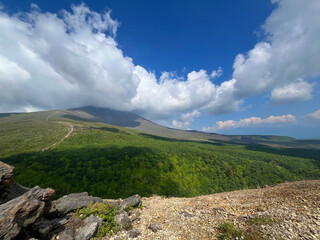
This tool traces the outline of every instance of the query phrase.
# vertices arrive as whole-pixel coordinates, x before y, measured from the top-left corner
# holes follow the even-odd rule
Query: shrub
[[[111,206],[110,204],[104,203],[96,203],[94,204],[90,204],[88,207],[79,209],[76,212],[78,216],[82,219],[83,219],[91,215],[93,215],[101,218],[102,220],[102,225],[100,226],[98,231],[96,235],[99,238],[105,236],[108,232],[110,235],[119,231],[119,225],[115,222],[114,217],[118,212],[116,208]]]

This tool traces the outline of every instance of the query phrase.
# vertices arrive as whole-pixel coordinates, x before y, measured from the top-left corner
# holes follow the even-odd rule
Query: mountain
[[[179,139],[201,141],[227,141],[248,144],[261,144],[276,147],[307,148],[311,148],[320,149],[320,140],[299,140],[289,137],[266,135],[224,135],[213,133],[208,133],[192,130],[182,130],[165,127],[152,122],[133,113],[122,111],[118,111],[105,108],[100,108],[88,106],[87,107],[77,108],[68,110],[69,113],[61,116],[66,118],[101,122],[113,125],[132,129],[140,131],[144,133],[161,137]]]
[[[312,144],[303,142],[296,148],[272,147],[256,143],[264,143],[284,146],[292,143],[298,145],[298,140],[284,137],[262,136],[227,136],[190,131],[178,130],[162,127],[131,113],[87,107],[82,109],[57,110],[30,113],[0,114],[0,161],[12,165],[16,168],[16,178],[17,182],[27,187],[32,187],[39,184],[41,188],[51,187],[56,190],[57,197],[70,193],[86,191],[90,194],[106,198],[126,197],[136,194],[147,196],[154,194],[169,196],[191,197],[219,192],[229,191],[291,181],[309,179],[320,179],[320,150],[310,149]],[[150,134],[147,129],[167,129],[159,135]],[[114,123],[123,126],[116,126],[107,123]],[[139,126],[143,131],[135,130]]]
[[[68,120],[105,123],[110,125],[122,127],[139,131],[145,134],[150,135],[167,138],[183,140],[202,141],[216,142],[223,141],[232,142],[242,144],[260,144],[273,147],[298,148],[313,149],[320,149],[320,140],[298,140],[291,137],[267,135],[224,135],[213,133],[209,133],[192,130],[182,130],[165,127],[155,123],[133,113],[124,111],[119,111],[106,108],[101,108],[89,106],[85,107],[77,108],[66,110],[55,110],[31,113],[30,114],[8,113],[4,113],[0,114],[0,118],[12,119],[14,122],[15,117],[27,119],[32,118],[42,118],[60,121]]]
[[[105,108],[100,108],[88,106],[88,107],[77,108],[68,110],[69,115],[62,115],[65,117],[72,119],[78,119],[91,121],[102,122],[113,125],[132,129],[140,131],[144,133],[158,136],[162,137],[171,138],[193,140],[206,140],[209,138],[223,140],[228,140],[228,137],[223,136],[218,134],[208,134],[203,132],[193,131],[188,131],[170,128],[159,125],[155,123],[130,112],[120,111],[113,110]]]

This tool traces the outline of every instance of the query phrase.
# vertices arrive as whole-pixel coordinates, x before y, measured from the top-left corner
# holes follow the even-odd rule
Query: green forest
[[[146,196],[153,194],[168,196],[190,197],[201,195],[247,188],[255,188],[278,183],[306,179],[320,179],[320,150],[275,148],[261,145],[247,144],[238,144],[220,141],[196,141],[165,138],[144,134],[140,132],[101,123],[67,119],[75,127],[72,134],[54,147],[50,149],[42,151],[44,147],[52,145],[67,133],[69,126],[65,123],[66,119],[44,121],[40,116],[28,120],[18,116],[12,121],[5,118],[0,119],[0,160],[16,167],[16,182],[28,187],[38,186],[43,187],[50,187],[56,190],[56,198],[69,193],[87,191],[89,194],[106,198],[123,198],[135,194]]]

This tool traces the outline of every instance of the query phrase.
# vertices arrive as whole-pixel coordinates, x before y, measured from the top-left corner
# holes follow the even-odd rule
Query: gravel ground
[[[134,234],[127,231],[123,231],[109,238],[114,240],[127,239],[139,235],[134,239],[190,239],[194,240],[203,239],[216,239],[219,233],[218,227],[220,223],[227,222],[232,223],[235,227],[241,230],[253,239],[320,239],[320,180],[315,180],[311,181],[304,181],[280,184],[272,187],[266,187],[258,189],[250,189],[238,191],[201,196],[193,198],[166,198],[158,196],[154,196],[142,199],[143,209],[135,209],[130,217],[133,223]]]

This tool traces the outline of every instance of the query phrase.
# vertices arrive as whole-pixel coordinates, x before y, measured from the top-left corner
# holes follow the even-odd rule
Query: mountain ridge
[[[67,110],[81,117],[86,118],[82,113],[90,114],[93,121],[101,121],[105,123],[117,126],[124,127],[140,131],[144,133],[163,137],[180,139],[206,141],[211,140],[236,142],[238,143],[261,144],[274,147],[313,148],[320,149],[320,140],[299,140],[292,137],[272,135],[226,135],[215,133],[209,133],[196,130],[184,130],[167,127],[157,124],[134,113],[124,111],[120,111],[104,108],[100,108],[89,106],[77,108]]]

